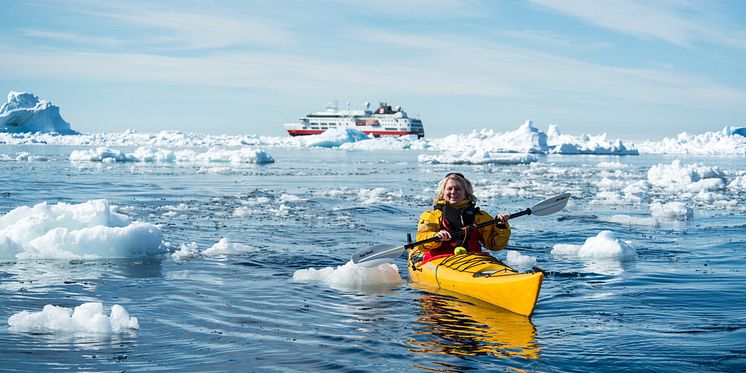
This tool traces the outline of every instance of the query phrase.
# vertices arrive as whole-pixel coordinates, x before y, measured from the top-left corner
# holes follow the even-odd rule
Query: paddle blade
[[[562,210],[566,205],[571,195],[570,193],[565,193],[560,195],[553,197],[541,202],[530,209],[532,215],[543,216],[549,215]]]
[[[399,257],[405,250],[404,246],[394,247],[390,245],[380,244],[354,253],[352,257],[352,262],[356,264],[360,264],[368,262],[374,262],[378,263],[383,262],[378,259],[394,259]]]

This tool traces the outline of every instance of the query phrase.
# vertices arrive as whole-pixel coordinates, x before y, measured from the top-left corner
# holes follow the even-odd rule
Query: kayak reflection
[[[422,353],[435,353],[464,356],[489,355],[501,358],[513,358],[536,359],[540,358],[540,350],[535,341],[536,330],[528,317],[516,314],[479,300],[441,289],[433,292],[431,287],[426,290],[431,293],[421,295],[419,313],[414,330],[415,336],[408,341],[410,351]],[[426,288],[412,284],[421,290]]]

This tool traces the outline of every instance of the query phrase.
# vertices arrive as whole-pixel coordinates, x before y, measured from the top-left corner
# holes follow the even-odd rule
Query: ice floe
[[[611,231],[603,230],[596,236],[588,238],[582,245],[568,244],[555,244],[550,254],[556,257],[576,257],[586,259],[605,259],[618,260],[636,257],[636,250],[630,242],[623,241],[617,238],[615,233]]]
[[[349,289],[357,289],[371,287],[399,285],[404,282],[399,274],[398,268],[395,264],[385,263],[372,267],[368,267],[355,264],[350,261],[342,265],[335,268],[327,267],[319,269],[311,268],[298,270],[294,272],[293,279],[297,281],[316,282],[324,283],[334,288]]]
[[[134,258],[155,256],[163,253],[160,228],[152,224],[131,220],[128,216],[116,212],[106,200],[93,200],[78,204],[59,203],[53,204],[42,202],[30,207],[26,206],[17,207],[0,217],[0,259],[66,259]]]
[[[103,304],[99,302],[90,302],[79,305],[73,309],[49,304],[43,307],[42,311],[34,312],[22,311],[9,317],[8,322],[11,331],[16,332],[40,333],[103,334],[121,333],[131,330],[136,330],[140,328],[138,319],[129,315],[125,308],[117,304],[113,305],[109,315],[104,314]]]

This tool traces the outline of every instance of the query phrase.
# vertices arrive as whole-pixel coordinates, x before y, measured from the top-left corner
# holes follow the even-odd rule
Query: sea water
[[[21,206],[77,204],[104,198],[119,214],[160,227],[164,254],[152,257],[88,259],[2,259],[0,271],[0,370],[7,371],[449,371],[742,371],[746,369],[746,226],[743,179],[746,169],[742,156],[537,156],[534,162],[511,164],[445,165],[417,161],[422,151],[362,151],[331,149],[267,149],[276,162],[265,164],[195,163],[70,162],[70,154],[81,146],[2,146],[2,154],[30,153],[29,160],[0,161],[0,213],[5,214]],[[367,283],[351,273],[336,282],[303,279],[299,274],[314,271],[340,272],[355,251],[379,244],[402,245],[415,230],[419,214],[430,207],[437,182],[449,171],[461,172],[474,182],[481,209],[491,213],[520,211],[554,195],[569,191],[573,197],[564,211],[545,217],[525,216],[513,220],[509,248],[547,272],[535,312],[529,319],[470,298],[409,284],[404,257],[393,261],[398,275],[390,281]],[[102,303],[105,315],[117,304],[138,320],[139,328],[100,332],[44,328],[15,330],[5,321],[21,312],[39,313],[47,304],[70,309],[89,303]],[[732,186],[708,187],[675,184],[649,185],[651,167],[676,165],[674,161],[719,170]],[[591,258],[562,254],[561,245],[580,245],[606,231],[635,250],[633,256]],[[651,204],[681,202],[692,210],[682,218],[667,219],[654,216]],[[675,171],[692,172],[681,164]],[[507,250],[495,255],[506,259]]]

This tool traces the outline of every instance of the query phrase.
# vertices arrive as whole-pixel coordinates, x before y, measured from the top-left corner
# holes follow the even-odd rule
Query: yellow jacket
[[[483,247],[493,251],[502,249],[506,247],[508,243],[511,231],[509,225],[506,221],[505,228],[492,224],[479,229],[480,241]],[[436,209],[423,212],[420,217],[418,225],[418,231],[416,237],[416,241],[426,240],[435,236],[440,230],[444,229],[443,222],[443,211]],[[475,224],[478,224],[493,220],[493,217],[480,209],[478,213],[475,217]],[[438,241],[435,241],[419,246],[422,250],[426,252],[440,247],[442,243]],[[453,206],[457,208],[461,208],[467,205],[470,201],[466,200]],[[438,203],[447,203],[444,201],[438,201]]]

